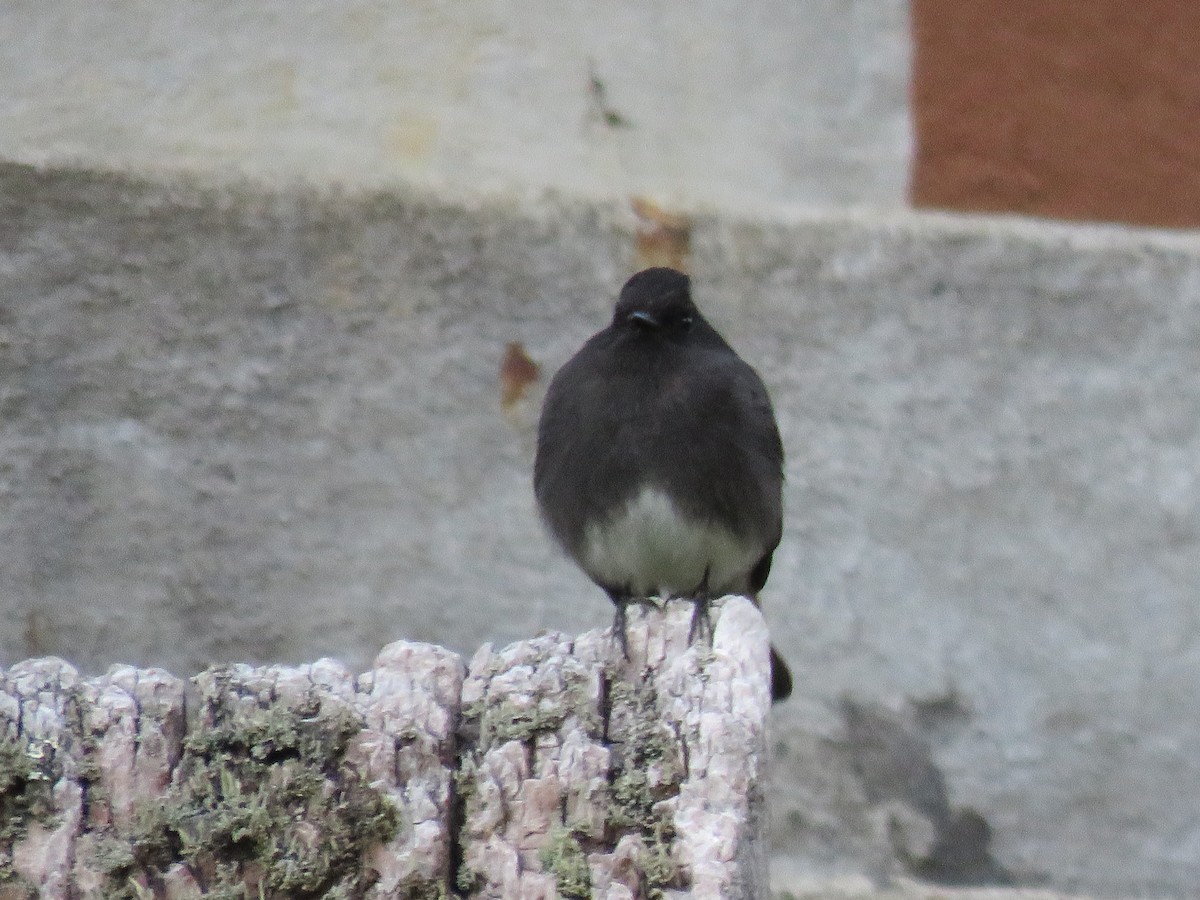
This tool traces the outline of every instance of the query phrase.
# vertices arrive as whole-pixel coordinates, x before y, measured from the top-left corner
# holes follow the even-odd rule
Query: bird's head
[[[668,339],[677,339],[689,333],[695,324],[704,320],[691,300],[689,276],[670,268],[656,267],[638,272],[629,279],[622,289],[614,311],[613,328]]]

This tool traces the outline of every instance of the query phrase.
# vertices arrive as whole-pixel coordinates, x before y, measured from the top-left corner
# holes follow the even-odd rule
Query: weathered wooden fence
[[[295,667],[231,665],[211,669],[186,682],[162,670],[115,666],[99,678],[84,678],[59,658],[29,660],[0,671],[0,898],[342,898],[761,897],[766,895],[763,785],[768,704],[767,632],[757,609],[743,599],[728,599],[714,608],[714,640],[689,644],[690,604],[630,611],[628,660],[615,649],[606,629],[571,638],[551,633],[501,649],[484,645],[468,663],[441,647],[400,641],[383,648],[371,670],[356,676],[331,659]]]

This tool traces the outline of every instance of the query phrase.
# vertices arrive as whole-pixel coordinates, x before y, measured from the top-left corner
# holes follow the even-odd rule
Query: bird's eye
[[[681,327],[685,328],[690,328],[693,324],[693,317],[690,315],[686,315],[681,318],[679,323]]]

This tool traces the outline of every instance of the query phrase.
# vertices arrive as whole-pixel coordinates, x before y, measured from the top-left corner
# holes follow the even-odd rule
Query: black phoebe
[[[617,609],[613,628],[623,645],[625,604],[652,596],[676,596],[696,599],[693,627],[708,626],[708,600],[731,593],[754,598],[766,581],[782,527],[783,449],[768,393],[757,373],[735,353],[692,303],[688,276],[669,268],[649,268],[632,276],[621,291],[611,324],[595,335],[556,373],[548,389],[539,424],[533,483],[541,513],[554,537],[590,578],[607,592]],[[793,690],[789,670],[772,646],[772,699],[785,699]]]

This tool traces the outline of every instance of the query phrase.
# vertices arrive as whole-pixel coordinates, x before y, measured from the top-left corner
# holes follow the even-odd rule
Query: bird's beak
[[[660,323],[656,317],[649,313],[644,311],[635,311],[630,314],[629,319],[639,326],[645,328],[658,328]]]

